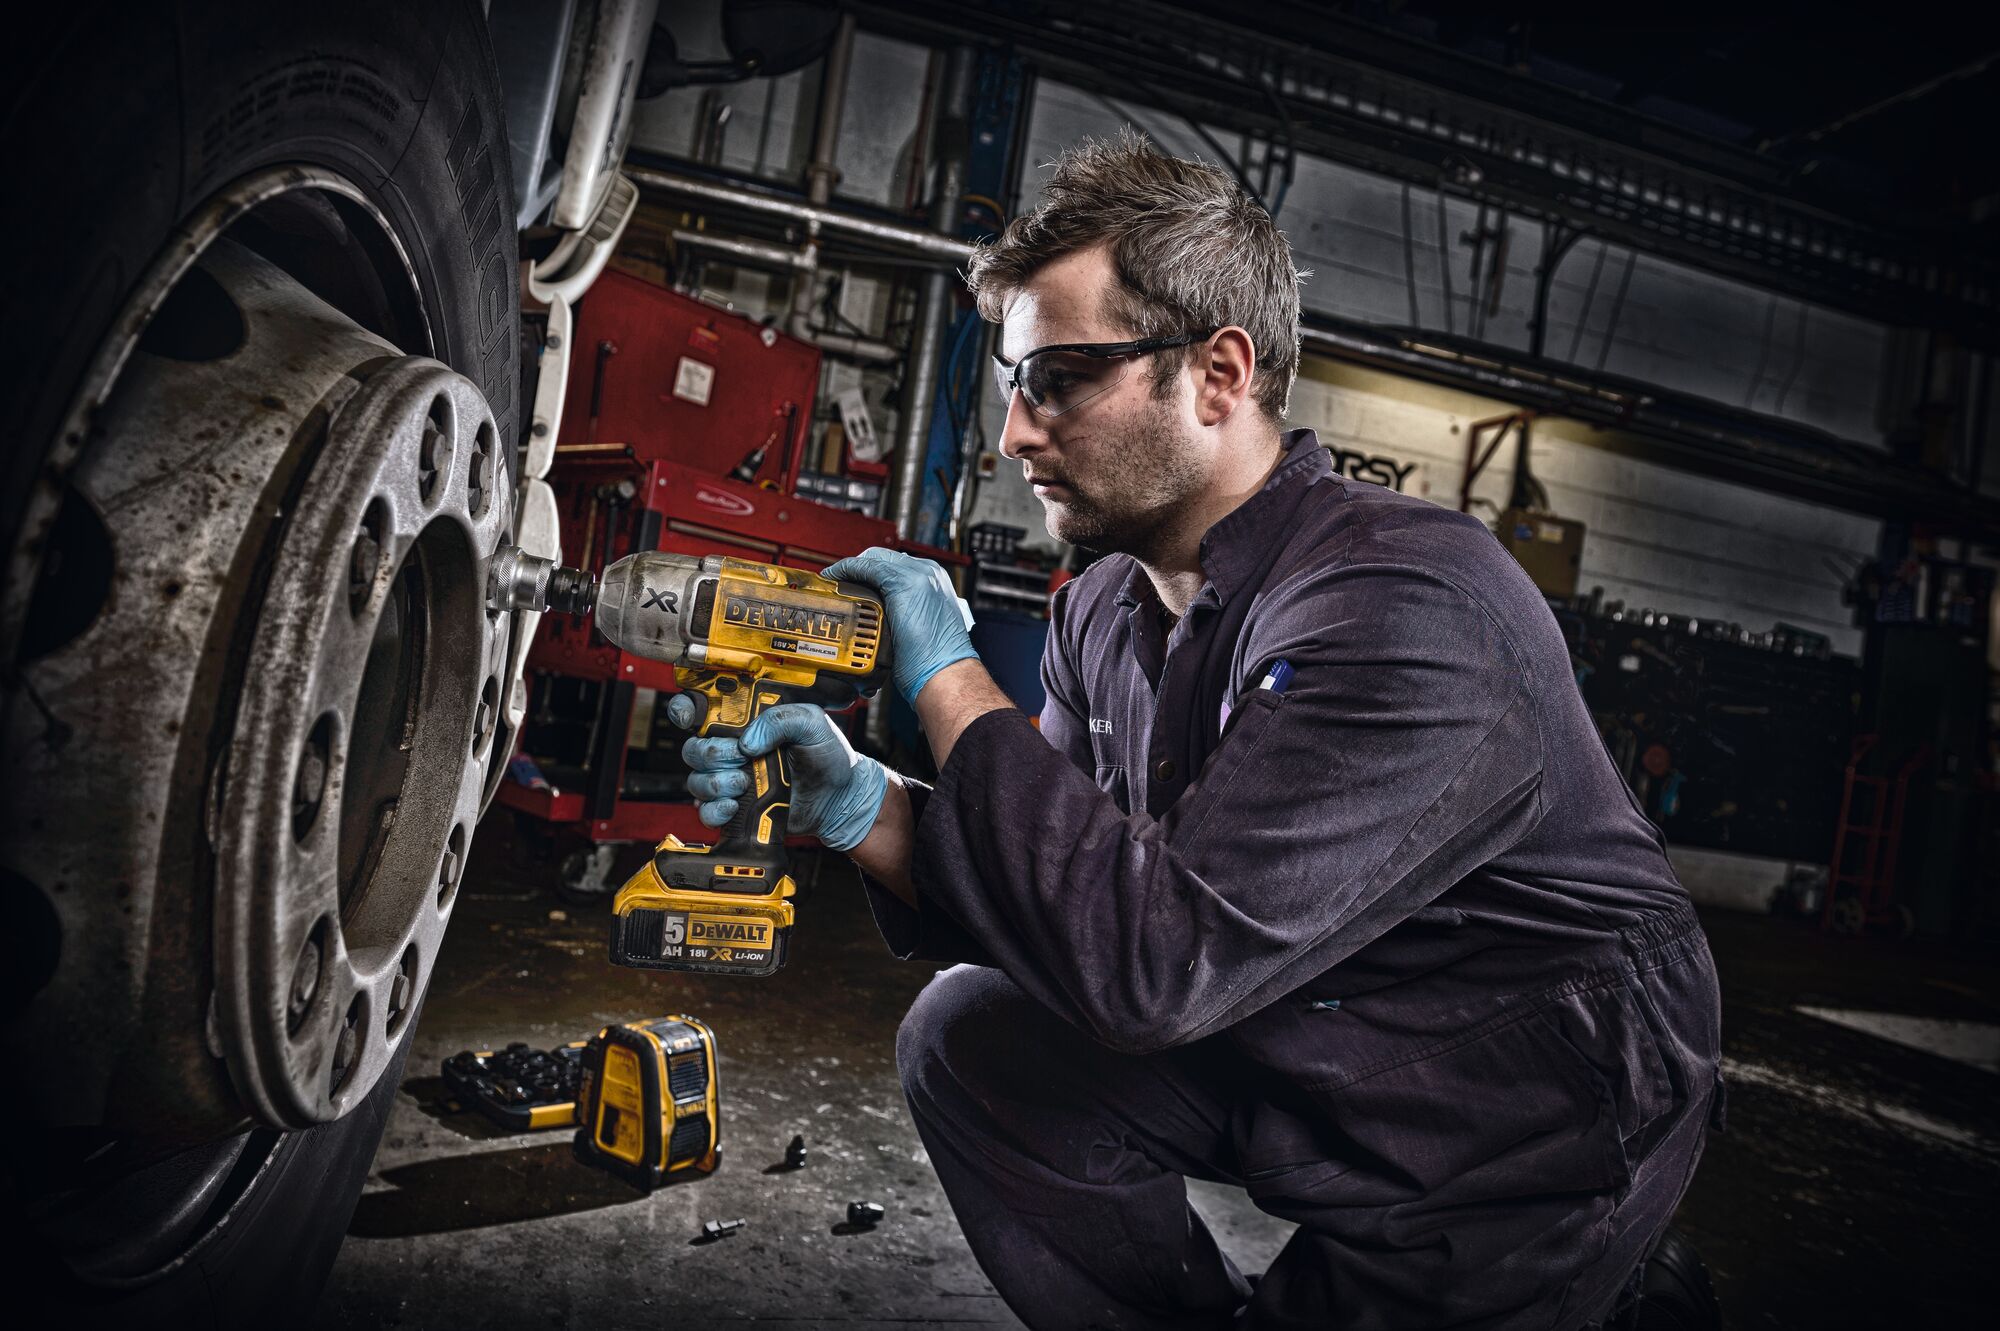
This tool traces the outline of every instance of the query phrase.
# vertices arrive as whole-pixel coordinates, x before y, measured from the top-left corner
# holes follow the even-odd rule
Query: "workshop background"
[[[1958,1326],[1988,1307],[2000,1171],[2000,866],[1994,570],[2000,566],[2000,461],[1991,461],[2000,170],[1985,138],[2000,104],[1991,16],[1936,27],[1783,5],[1708,21],[1533,21],[1459,3],[1211,5],[882,0],[843,5],[826,54],[781,77],[743,76],[724,3],[664,6],[682,70],[638,102],[625,168],[642,197],[606,277],[580,302],[567,348],[573,374],[554,464],[567,562],[597,567],[633,549],[719,550],[808,567],[877,542],[934,552],[963,576],[987,664],[1029,712],[1051,591],[1089,559],[1044,534],[1039,504],[996,449],[1004,411],[985,367],[993,343],[955,275],[972,244],[1036,202],[1048,162],[1077,139],[1134,125],[1165,150],[1225,165],[1265,202],[1312,275],[1292,424],[1316,428],[1342,472],[1480,516],[1548,594],[1611,755],[1665,835],[1719,957],[1731,1108],[1680,1213],[1733,1327]],[[530,658],[528,726],[475,843],[389,1128],[317,1314],[318,1325],[1015,1324],[967,1253],[899,1098],[894,1025],[932,969],[888,958],[841,858],[800,851],[805,884],[788,968],[761,982],[613,970],[602,955],[609,896],[662,835],[700,840],[662,698],[672,674],[550,617]],[[482,1116],[446,1064],[466,1051],[551,1050],[615,1022],[694,1014],[718,1050],[721,1166],[646,1195],[573,1159],[567,1126],[518,1132]],[[1246,1270],[1269,1259],[1288,1228],[1224,1189],[1196,1185],[1196,1203]],[[857,740],[922,768],[913,718],[885,704],[853,717]]]

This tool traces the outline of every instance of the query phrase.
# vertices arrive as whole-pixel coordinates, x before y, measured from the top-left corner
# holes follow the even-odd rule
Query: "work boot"
[[[1600,1325],[1606,1331],[1720,1331],[1720,1310],[1708,1273],[1694,1246],[1684,1234],[1670,1226],[1665,1230],[1606,1319]]]

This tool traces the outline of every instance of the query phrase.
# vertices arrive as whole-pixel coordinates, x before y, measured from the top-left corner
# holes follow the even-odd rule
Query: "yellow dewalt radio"
[[[576,1111],[575,1153],[581,1162],[608,1171],[647,1191],[681,1173],[707,1174],[718,1161],[720,1112],[713,1033],[704,1023],[686,1014],[605,1027],[584,1047]]]
[[[593,593],[597,628],[610,642],[631,653],[674,664],[676,683],[703,705],[698,735],[739,736],[766,707],[785,701],[811,701],[838,706],[885,678],[889,647],[883,607],[875,589],[861,583],[837,583],[813,572],[726,557],[641,551],[608,565]],[[615,964],[644,968],[760,976],[772,974],[784,964],[794,912],[785,846],[791,787],[781,756],[775,752],[752,761],[752,788],[714,846],[689,845],[670,835],[614,898],[609,955]],[[549,589],[540,598],[553,609],[582,610],[592,601],[589,574],[559,568],[542,576]]]

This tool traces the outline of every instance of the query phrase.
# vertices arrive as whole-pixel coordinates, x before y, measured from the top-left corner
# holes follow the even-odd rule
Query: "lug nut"
[[[306,940],[295,966],[289,989],[288,1008],[288,1026],[295,1033],[316,996],[322,965],[322,951],[318,928]]]
[[[475,437],[474,448],[468,475],[468,497],[470,510],[475,517],[484,515],[493,466],[492,427],[488,424],[482,424]]]
[[[431,499],[439,473],[443,471],[449,460],[450,442],[446,432],[450,422],[450,409],[446,400],[441,397],[434,400],[425,420],[419,444],[418,459],[420,496],[427,501]]]
[[[357,997],[348,1010],[336,1039],[331,1076],[330,1093],[337,1093],[345,1082],[354,1064],[358,1048],[358,1034],[361,999]]]
[[[437,900],[438,907],[443,910],[449,904],[463,868],[466,835],[463,824],[453,828],[443,852],[439,870]]]
[[[372,590],[380,558],[380,545],[370,532],[364,530],[356,536],[350,559],[348,592],[351,612],[358,613],[366,603]]]
[[[475,708],[473,736],[474,748],[482,747],[490,733],[494,722],[497,702],[498,688],[494,679],[489,677],[483,687]]]
[[[413,957],[411,951],[407,951],[399,962],[397,971],[391,983],[387,1006],[388,1025],[392,1030],[397,1021],[409,1007],[414,987],[411,973]]]
[[[329,752],[332,735],[331,714],[321,716],[309,733],[301,750],[296,771],[291,811],[293,833],[296,840],[303,841],[314,825],[324,797],[330,764]]]

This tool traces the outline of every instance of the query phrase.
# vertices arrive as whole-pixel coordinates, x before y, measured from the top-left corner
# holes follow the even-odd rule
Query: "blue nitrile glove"
[[[700,821],[711,827],[723,827],[736,812],[738,799],[752,788],[749,761],[783,746],[792,784],[789,832],[814,836],[835,851],[847,851],[859,844],[873,827],[886,794],[888,778],[886,767],[855,752],[824,710],[814,704],[792,703],[769,707],[736,738],[688,738],[682,756],[692,771],[686,786],[699,802]],[[678,727],[691,730],[699,721],[701,709],[691,695],[677,692],[668,703],[669,720]]]
[[[978,659],[968,635],[973,619],[965,602],[956,595],[946,571],[935,562],[873,546],[861,554],[840,560],[823,571],[825,577],[869,584],[883,596],[889,625],[892,675],[899,693],[913,706],[924,685],[939,671],[961,660]]]

